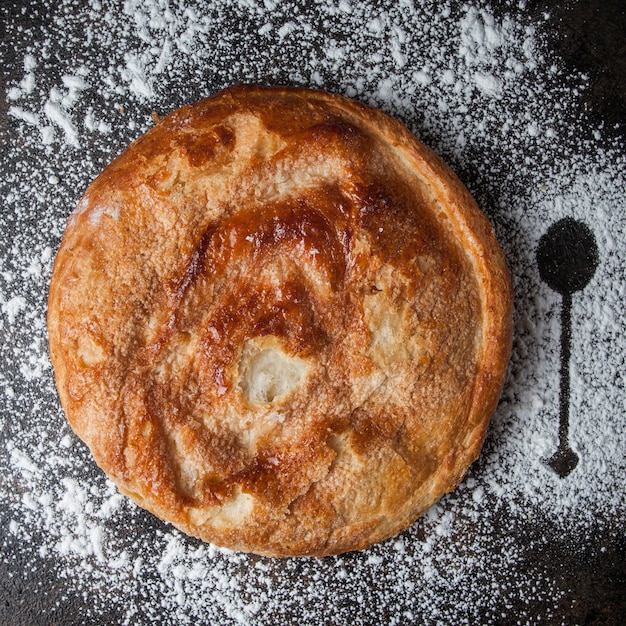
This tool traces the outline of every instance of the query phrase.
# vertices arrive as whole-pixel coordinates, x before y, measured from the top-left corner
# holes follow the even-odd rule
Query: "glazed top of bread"
[[[454,173],[402,126],[385,114],[345,98],[311,90],[241,86],[173,112],[136,141],[93,182],[71,216],[56,260],[50,289],[48,322],[51,352],[60,398],[73,429],[89,446],[98,464],[134,501],[188,533],[229,548],[271,555],[323,555],[358,549],[398,533],[442,495],[456,485],[479,452],[505,376],[511,345],[511,284],[503,256],[486,219]]]

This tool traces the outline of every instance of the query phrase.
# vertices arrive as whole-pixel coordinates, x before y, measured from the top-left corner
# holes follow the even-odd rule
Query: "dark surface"
[[[624,2],[590,0],[575,2],[542,2],[536,3],[535,11],[547,10],[551,13],[550,23],[552,30],[551,43],[568,65],[587,73],[590,78],[590,86],[581,97],[580,102],[581,111],[590,111],[595,118],[605,123],[609,129],[623,133],[626,116],[626,27],[625,6]]]
[[[500,598],[496,606],[486,610],[480,619],[485,622],[500,624],[536,623],[622,626],[626,608],[626,574],[624,565],[626,558],[626,543],[623,537],[608,533],[590,537],[583,541],[565,534],[547,521],[539,525],[529,524],[508,528],[509,536],[517,545],[524,546],[523,556],[519,563],[520,570],[535,575],[538,581],[548,577],[559,581],[568,592],[560,600],[556,611],[546,615],[546,598],[539,594],[534,597],[522,597],[516,579],[506,571],[489,572],[493,587],[498,590]],[[108,604],[101,620],[85,620],[83,606],[91,600],[78,593],[58,576],[48,560],[34,564],[22,561],[17,557],[8,567],[4,566],[0,572],[2,583],[0,590],[0,623],[7,626],[35,626],[79,624],[117,624],[123,614],[121,597],[119,604]],[[347,594],[344,599],[347,608],[359,615],[359,600]],[[372,615],[369,624],[387,624],[392,616],[384,614],[377,616]],[[160,524],[148,517],[146,527],[141,530],[149,536],[152,530],[150,524]],[[8,572],[23,571],[19,579],[7,576]],[[276,616],[276,625],[286,623]],[[519,619],[520,615],[530,615],[530,619]],[[348,567],[351,558],[357,558],[348,554]]]
[[[514,541],[524,547],[524,561],[519,565],[529,572],[536,572],[538,578],[549,576],[562,580],[563,588],[568,590],[559,607],[560,614],[547,620],[567,624],[626,624],[626,541],[623,531],[616,533],[605,529],[583,538],[564,535],[548,519],[509,528]],[[550,12],[546,28],[552,45],[567,66],[588,72],[591,86],[580,97],[580,110],[588,112],[596,119],[603,120],[612,133],[623,134],[626,115],[626,20],[623,0],[590,0],[577,2],[529,2],[527,10],[537,16]],[[0,625],[84,624],[81,606],[91,600],[71,588],[67,581],[60,578],[49,560],[31,562],[21,551],[12,549],[12,538],[5,532],[3,547],[4,557],[0,562]],[[497,611],[483,617],[504,624],[517,623],[515,616],[522,610],[533,618],[526,623],[544,623],[542,598],[520,599],[514,582],[505,571],[492,573],[502,592],[501,609],[509,617],[496,618]],[[5,37],[3,24],[8,20],[31,22],[41,19],[34,5],[25,14],[2,1],[0,9],[0,36]],[[1,59],[2,93],[8,82],[18,80],[24,73],[19,60]],[[6,98],[0,93],[0,131],[4,140],[7,127]],[[165,526],[147,515],[143,531],[149,536]],[[107,620],[113,624],[119,617],[115,606],[107,608]],[[10,167],[0,156],[0,168]],[[355,598],[346,598],[347,604],[356,603]],[[511,520],[503,515],[506,524]]]

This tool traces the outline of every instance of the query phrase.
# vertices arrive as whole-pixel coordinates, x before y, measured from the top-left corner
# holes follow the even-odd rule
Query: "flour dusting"
[[[549,624],[566,598],[557,572],[541,565],[529,568],[530,555],[563,534],[623,533],[616,520],[625,519],[626,425],[625,381],[626,331],[623,308],[626,297],[626,184],[623,142],[573,112],[589,78],[568,72],[546,43],[541,24],[525,18],[525,2],[507,2],[505,12],[482,2],[390,1],[376,4],[354,0],[285,3],[268,0],[193,2],[154,0],[77,3],[46,0],[40,6],[46,24],[38,29],[8,23],[6,42],[17,49],[21,76],[5,90],[10,142],[4,151],[13,168],[0,185],[4,208],[0,218],[0,319],[2,367],[0,374],[0,475],[0,521],[5,529],[1,559],[10,564],[12,550],[33,567],[46,562],[71,593],[84,598],[84,624],[110,614],[109,623],[314,624],[503,623],[514,605],[519,624],[539,614]],[[229,552],[186,537],[133,505],[97,469],[84,445],[72,434],[59,406],[47,350],[45,317],[47,287],[66,220],[90,181],[133,140],[152,125],[152,111],[162,114],[228,86],[245,82],[315,86],[352,97],[394,114],[452,165],[484,208],[507,255],[516,293],[514,350],[508,378],[482,454],[461,485],[400,536],[362,552],[321,560],[297,559],[275,560]],[[570,418],[570,444],[581,460],[571,476],[561,479],[545,463],[558,445],[560,296],[540,280],[534,254],[539,240],[549,226],[565,216],[581,220],[594,231],[601,261],[589,287],[573,295]],[[528,532],[530,519],[549,524],[549,531]]]

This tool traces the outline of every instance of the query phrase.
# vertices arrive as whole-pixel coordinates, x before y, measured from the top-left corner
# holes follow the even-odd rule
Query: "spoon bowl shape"
[[[554,223],[541,238],[537,250],[537,260],[540,276],[552,289],[563,295],[570,295],[585,288],[593,276],[599,262],[598,250],[593,233],[585,224],[572,218],[568,217]]]

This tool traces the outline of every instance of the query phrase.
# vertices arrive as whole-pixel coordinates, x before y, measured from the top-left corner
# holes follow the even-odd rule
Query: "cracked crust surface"
[[[269,555],[324,555],[359,549],[399,533],[459,481],[479,452],[505,376],[511,346],[511,286],[503,255],[484,216],[453,173],[396,120],[350,100],[307,89],[236,87],[172,113],[135,142],[94,181],[71,216],[55,263],[50,289],[48,321],[50,347],[60,398],[73,429],[89,446],[98,464],[135,502],[188,533],[229,548]]]

